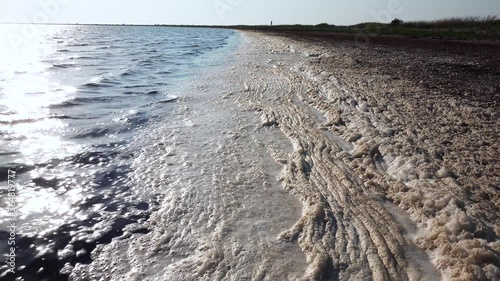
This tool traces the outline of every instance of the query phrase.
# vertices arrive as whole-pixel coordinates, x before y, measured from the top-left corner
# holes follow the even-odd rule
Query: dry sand
[[[419,46],[380,42],[375,44],[356,46],[352,41],[323,38],[287,37],[244,32],[242,45],[228,69],[212,75],[200,87],[207,93],[191,101],[189,94],[179,100],[189,105],[177,115],[191,124],[166,133],[159,141],[163,150],[154,150],[152,167],[170,166],[154,179],[141,179],[158,188],[163,197],[162,207],[147,223],[150,233],[143,235],[133,233],[93,252],[94,263],[89,266],[76,265],[71,280],[449,280],[500,280],[500,274],[500,154],[500,85],[499,48],[495,46],[461,45],[433,42]]]

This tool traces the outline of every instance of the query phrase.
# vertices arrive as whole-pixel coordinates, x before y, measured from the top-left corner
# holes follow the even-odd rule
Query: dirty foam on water
[[[280,180],[282,167],[269,155],[269,148],[275,146],[291,151],[291,143],[275,128],[262,127],[259,116],[248,110],[243,111],[235,101],[235,94],[242,89],[241,70],[231,66],[249,58],[240,52],[245,49],[240,49],[227,56],[225,67],[216,67],[202,74],[186,92],[178,95],[179,109],[174,115],[177,125],[165,124],[147,134],[154,140],[135,161],[135,173],[137,181],[161,194],[159,210],[153,214],[146,224],[150,232],[144,235],[136,234],[115,240],[109,245],[99,246],[93,255],[94,262],[89,265],[78,264],[71,275],[70,280],[118,280],[122,278],[129,280],[259,280],[265,278],[271,280],[296,280],[302,276],[306,266],[306,257],[295,242],[278,239],[280,233],[289,228],[301,217],[302,205],[282,187]]]

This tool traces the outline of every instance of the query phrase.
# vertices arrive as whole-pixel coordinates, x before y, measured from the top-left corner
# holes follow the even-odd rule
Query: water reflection
[[[83,145],[61,138],[62,132],[67,129],[68,125],[63,119],[54,118],[50,106],[75,97],[77,90],[75,86],[65,82],[61,74],[48,71],[52,66],[51,61],[65,59],[57,51],[57,46],[52,39],[62,32],[67,32],[72,27],[36,26],[37,34],[28,38],[23,35],[23,26],[17,25],[0,25],[0,33],[4,35],[7,40],[1,41],[0,51],[0,165],[4,167],[26,169],[35,169],[36,173],[45,172],[34,168],[55,159],[63,159],[78,152]],[[29,177],[36,179],[36,175],[28,174],[17,179],[18,194],[17,198],[19,219],[23,226],[25,231],[41,226],[48,227],[61,224],[64,216],[70,213],[72,204],[77,200],[78,189],[72,190],[68,192],[49,188],[36,188],[30,185]],[[8,215],[1,212],[2,218]],[[0,227],[5,225],[3,220]],[[41,174],[40,178],[47,177]]]

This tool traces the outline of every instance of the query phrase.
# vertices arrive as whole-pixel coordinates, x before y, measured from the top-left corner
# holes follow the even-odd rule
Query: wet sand
[[[180,96],[179,102],[186,106],[176,116],[188,124],[158,136],[157,148],[151,148],[152,170],[136,175],[154,174],[154,167],[166,167],[151,180],[161,196],[161,207],[146,224],[147,235],[131,229],[123,237],[95,250],[92,265],[76,265],[70,280],[314,280],[498,280],[500,276],[500,201],[499,188],[500,80],[499,47],[494,45],[452,44],[436,41],[414,45],[391,41],[357,45],[350,39],[304,35],[276,35],[242,32],[242,44],[227,68],[208,75],[193,89],[204,94]]]

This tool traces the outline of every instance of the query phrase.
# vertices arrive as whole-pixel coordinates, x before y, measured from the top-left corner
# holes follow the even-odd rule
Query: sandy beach
[[[228,57],[227,67],[206,74],[192,86],[200,95],[178,95],[181,108],[174,116],[185,124],[166,134],[159,134],[150,155],[143,156],[153,160],[148,171],[136,171],[137,181],[156,187],[161,207],[144,224],[128,226],[123,236],[106,245],[99,245],[92,254],[93,263],[67,268],[71,280],[413,280],[500,280],[500,135],[500,49],[498,45],[374,37],[369,44],[357,44],[351,37],[241,32],[242,42],[234,55]]]

